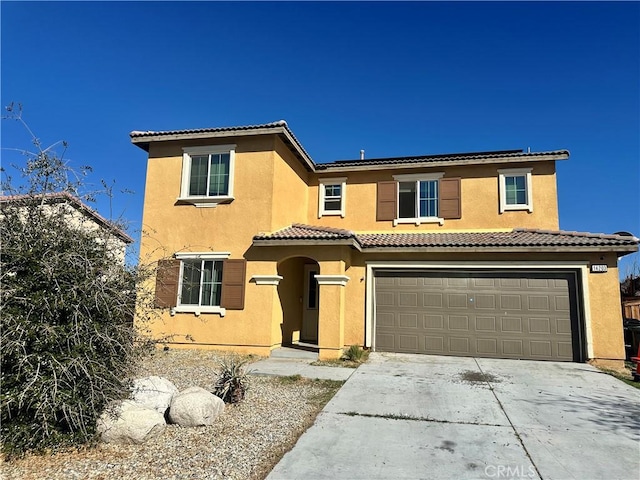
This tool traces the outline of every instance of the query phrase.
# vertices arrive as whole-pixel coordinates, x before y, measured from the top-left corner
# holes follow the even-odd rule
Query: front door
[[[315,277],[319,272],[318,265],[304,265],[304,282],[303,311],[301,341],[309,343],[317,344],[318,338],[318,313],[319,291],[317,281]]]

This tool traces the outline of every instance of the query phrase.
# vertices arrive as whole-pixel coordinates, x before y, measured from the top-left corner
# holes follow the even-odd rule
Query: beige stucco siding
[[[600,359],[624,359],[625,355],[624,349],[619,276],[617,265],[617,260],[614,254],[592,255],[590,259],[592,263],[608,265],[608,273],[589,274],[589,280],[588,285],[590,301],[590,321],[591,339],[593,347],[593,358]]]
[[[230,252],[230,258],[243,258],[257,232],[271,230],[273,200],[274,154],[273,137],[240,137],[216,142],[190,142],[190,146],[201,145],[236,144],[233,191],[234,199],[231,203],[199,208],[189,204],[179,204],[175,201],[180,195],[182,172],[183,144],[172,142],[151,145],[148,163],[143,220],[145,231],[141,244],[140,261],[152,264],[160,258],[170,257],[177,252]],[[173,316],[167,311],[158,311],[159,317],[150,327],[154,336],[175,335],[173,341],[222,348],[236,347],[242,351],[267,354],[271,346],[271,320],[274,297],[273,290],[247,283],[244,311],[228,310],[223,318],[217,314],[202,314],[198,317],[191,313],[178,313]],[[247,267],[247,281],[255,274],[269,270],[263,264],[248,262]],[[151,282],[147,287],[153,289]]]
[[[273,138],[239,138],[234,140],[236,146],[233,193],[235,198],[231,203],[199,208],[189,204],[177,205],[176,200],[180,195],[182,172],[182,145],[171,143],[164,145],[152,145],[148,162],[143,221],[144,228],[149,230],[149,238],[143,238],[142,253],[149,253],[149,249],[155,246],[165,249],[168,256],[178,251],[229,251],[233,258],[242,258],[257,231],[270,231],[273,202],[273,189],[272,182],[274,169]],[[229,139],[223,144],[230,144]],[[203,145],[214,145],[208,142]]]
[[[271,225],[271,231],[285,227],[293,223],[305,223],[308,204],[308,192],[307,181],[308,173],[300,162],[283,143],[279,138],[275,138],[275,158],[273,174],[273,186],[272,199],[273,203]]]
[[[345,228],[356,231],[414,231],[510,229],[515,227],[553,229],[559,229],[555,167],[553,162],[540,162],[528,164],[510,164],[509,168],[532,168],[533,212],[523,211],[508,211],[501,214],[499,208],[498,170],[505,166],[489,165],[427,168],[419,170],[404,169],[360,172],[350,172],[346,174],[319,174],[312,177],[309,192],[308,223],[337,228]],[[393,175],[444,172],[445,177],[461,177],[461,219],[446,220],[442,226],[437,223],[422,224],[418,226],[414,224],[400,224],[394,227],[392,221],[376,222],[376,184],[381,181],[393,181]],[[318,220],[318,186],[323,178],[343,177],[347,176],[345,217],[333,216],[324,216]]]

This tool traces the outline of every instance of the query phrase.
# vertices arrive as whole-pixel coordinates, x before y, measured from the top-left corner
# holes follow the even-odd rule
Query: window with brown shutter
[[[156,308],[169,308],[177,306],[178,287],[180,271],[180,260],[174,259],[159,261],[156,275],[155,304]]]
[[[231,310],[240,310],[244,309],[245,284],[246,268],[246,260],[242,259],[228,259],[224,261],[222,277],[222,288],[221,307]]]
[[[377,182],[377,202],[376,221],[393,221],[396,217],[397,206],[396,208],[397,195],[396,190],[398,182],[392,181]]]
[[[444,219],[461,219],[461,180],[458,176],[457,178],[442,178],[439,180],[440,204],[440,217]]]

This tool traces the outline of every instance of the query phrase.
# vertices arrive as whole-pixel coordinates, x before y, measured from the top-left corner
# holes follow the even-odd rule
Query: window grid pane
[[[324,207],[325,211],[340,211],[341,209],[341,199],[339,198],[335,199],[331,199],[325,198]]]
[[[431,181],[419,181],[419,193],[420,217],[438,217],[438,180],[433,180]]]
[[[221,286],[221,277],[222,271],[221,266],[222,262],[204,261],[203,263],[202,288],[202,298],[201,305],[206,306],[219,306],[220,302]]]
[[[189,195],[191,196],[202,195],[206,195],[207,183],[207,169],[209,160],[208,156],[193,156],[191,159],[191,169],[190,174]]]
[[[527,205],[526,179],[525,176],[505,176],[506,202],[507,205]]]
[[[340,197],[341,195],[341,185],[337,184],[333,185],[325,185],[325,197]]]
[[[209,196],[228,195],[229,169],[230,154],[226,153],[224,154],[211,154],[210,159],[209,186]]]
[[[185,261],[183,264],[183,273],[181,294],[180,299],[180,303],[184,305],[199,305],[200,281],[200,261]]]

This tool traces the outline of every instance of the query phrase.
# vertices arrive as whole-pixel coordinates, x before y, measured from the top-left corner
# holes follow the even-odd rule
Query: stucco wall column
[[[349,277],[342,275],[316,275],[319,287],[318,339],[319,351],[319,359],[333,359],[341,356],[344,345],[345,296],[345,287]]]
[[[273,348],[281,346],[282,342],[282,332],[281,325],[283,317],[283,312],[278,293],[278,286],[283,277],[277,274],[254,274],[251,278],[251,283],[255,285],[258,290],[251,292],[255,295],[259,293],[270,299],[271,307],[271,315],[270,313],[271,323],[270,344],[269,348],[270,352]],[[268,269],[275,270],[275,264]],[[267,315],[269,310],[265,310],[263,314]]]

